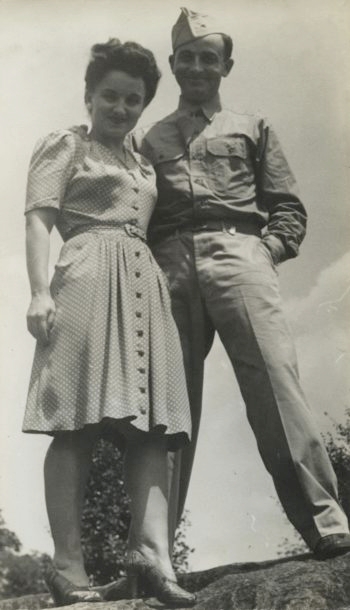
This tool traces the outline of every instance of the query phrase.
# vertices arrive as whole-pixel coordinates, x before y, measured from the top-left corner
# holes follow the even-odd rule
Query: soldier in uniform
[[[296,182],[270,123],[262,117],[236,113],[222,106],[219,94],[221,79],[228,76],[232,67],[232,40],[210,17],[183,8],[172,30],[173,55],[169,58],[171,69],[181,90],[179,105],[175,111],[150,127],[135,134],[134,144],[153,164],[157,173],[158,201],[150,227],[150,239],[154,255],[168,278],[172,299],[173,312],[181,338],[193,424],[193,441],[172,461],[173,499],[176,504],[176,522],[181,517],[190,478],[200,421],[204,362],[217,332],[232,363],[262,459],[273,480],[278,496],[289,519],[318,558],[326,558],[350,551],[350,538],[347,519],[338,502],[336,477],[300,384],[294,345],[282,310],[276,268],[282,261],[296,256],[305,234],[307,214],[298,194]]]

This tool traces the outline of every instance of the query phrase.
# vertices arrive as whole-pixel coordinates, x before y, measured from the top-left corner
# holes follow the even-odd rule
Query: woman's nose
[[[124,103],[121,101],[117,101],[119,102],[114,103],[113,108],[113,114],[120,116],[124,116],[126,113]]]

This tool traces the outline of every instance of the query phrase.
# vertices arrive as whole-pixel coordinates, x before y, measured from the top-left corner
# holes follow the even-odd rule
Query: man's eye
[[[212,64],[217,63],[217,58],[215,55],[209,54],[204,54],[202,57],[202,61],[207,64]]]
[[[192,57],[193,56],[189,53],[183,52],[179,54],[179,60],[182,61],[187,62],[191,61]]]

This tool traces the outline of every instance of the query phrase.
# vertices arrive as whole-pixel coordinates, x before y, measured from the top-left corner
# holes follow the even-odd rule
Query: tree
[[[82,539],[86,568],[94,584],[104,584],[120,576],[123,572],[123,566],[129,525],[130,521],[129,502],[123,485],[123,464],[121,454],[113,444],[105,440],[101,440],[96,445],[92,461],[92,466],[86,494],[82,525]]]
[[[333,421],[333,432],[324,435],[325,444],[338,480],[339,498],[349,521],[350,519],[350,408],[345,409],[346,419],[344,424],[340,424]],[[325,414],[330,417],[328,413]]]
[[[5,523],[2,515],[2,511],[0,509],[0,552],[6,551],[7,552],[12,551],[19,552],[21,548],[21,544],[18,538],[14,532],[12,532],[5,527]]]
[[[123,462],[121,454],[112,442],[101,440],[96,445],[93,457],[90,476],[87,488],[85,505],[82,526],[82,538],[86,568],[93,584],[105,584],[117,578],[124,573],[124,566],[130,520],[129,501],[123,484]],[[188,547],[185,538],[189,523],[188,516],[185,515],[176,534],[174,552],[174,566],[177,571],[187,571],[189,554],[194,550]]]
[[[24,554],[20,554],[22,546],[16,534],[6,528],[4,520],[0,510],[0,599],[44,592],[46,588],[43,577],[45,566],[50,559],[47,555],[38,553]]]
[[[186,541],[186,535],[187,529],[191,524],[188,511],[184,511],[184,513],[180,521],[179,527],[177,529],[175,536],[173,552],[173,563],[175,571],[179,573],[184,573],[188,572],[190,567],[189,564],[190,554],[194,552],[194,548],[189,547]]]

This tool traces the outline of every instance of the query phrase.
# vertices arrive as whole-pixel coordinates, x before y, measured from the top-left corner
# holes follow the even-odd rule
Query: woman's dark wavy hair
[[[117,39],[111,39],[106,43],[99,43],[94,45],[91,49],[91,57],[85,74],[86,92],[92,93],[98,84],[109,71],[114,70],[120,70],[134,77],[141,77],[145,85],[145,106],[147,106],[154,97],[161,74],[159,70],[152,52],[135,42],[126,42],[123,44]]]

